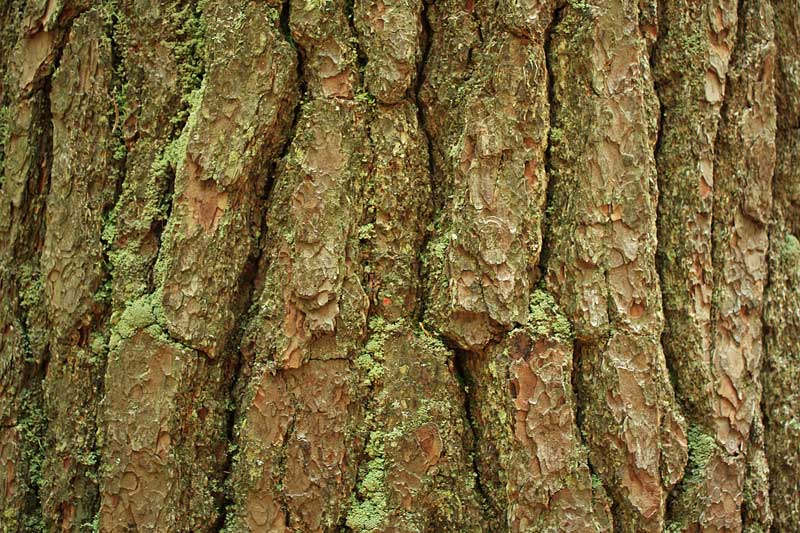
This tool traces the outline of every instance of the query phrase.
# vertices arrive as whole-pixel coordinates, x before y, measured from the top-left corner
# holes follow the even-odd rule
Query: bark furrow
[[[554,214],[551,231],[546,281],[574,326],[578,354],[577,389],[582,425],[591,463],[614,501],[614,528],[621,531],[660,531],[664,526],[666,495],[681,478],[686,460],[686,437],[683,419],[676,406],[660,342],[663,320],[655,256],[655,234],[657,190],[654,154],[657,106],[647,56],[647,42],[640,30],[638,4],[626,1],[612,1],[593,6],[567,7],[553,37],[551,64],[554,72],[555,126],[551,151]]]
[[[800,521],[800,447],[800,391],[797,386],[800,381],[800,289],[800,163],[800,61],[800,3],[796,0],[775,0],[775,38],[777,50],[775,93],[777,110],[776,163],[772,185],[773,209],[769,231],[769,277],[764,310],[766,355],[763,384],[764,435],[769,474],[770,503],[774,516],[773,531],[792,531]]]

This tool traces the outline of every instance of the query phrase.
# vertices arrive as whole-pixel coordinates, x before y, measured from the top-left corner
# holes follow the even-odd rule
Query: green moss
[[[695,57],[704,55],[706,52],[705,34],[698,33],[694,33],[685,36],[682,41],[681,44],[688,56],[695,56]]]
[[[18,521],[19,515],[19,511],[17,507],[8,506],[3,512],[2,519],[2,533],[11,533],[19,530],[19,525]]]
[[[43,401],[39,388],[25,390],[19,395],[20,411],[17,429],[19,433],[21,456],[20,464],[21,490],[33,495],[39,494],[43,489],[43,483],[42,466],[44,462],[46,446],[47,417],[42,408]],[[22,522],[20,530],[34,532],[45,531],[41,513],[34,513],[24,516],[15,515],[13,521]]]
[[[558,143],[564,140],[564,133],[562,129],[556,127],[550,128],[550,143]]]
[[[2,105],[0,108],[0,147],[4,147],[6,144],[10,129],[9,127],[10,121],[10,111],[8,106]]]
[[[375,236],[374,223],[368,223],[359,227],[358,232],[358,237],[360,241],[368,241],[373,240]]]
[[[112,288],[112,283],[110,279],[105,279],[98,289],[95,292],[92,296],[93,301],[97,304],[102,305],[107,304],[111,302]]]
[[[324,11],[328,6],[332,4],[331,0],[305,0],[305,11],[309,12],[314,11]]]
[[[86,531],[94,533],[98,533],[100,530],[100,511],[98,510],[95,514],[91,522],[84,522],[80,527],[80,531]]]
[[[590,11],[594,6],[590,3],[585,0],[568,0],[569,5],[574,9],[579,11],[586,12]]]
[[[376,98],[372,94],[367,91],[360,91],[356,93],[354,99],[355,101],[363,104],[372,105],[376,104]]]

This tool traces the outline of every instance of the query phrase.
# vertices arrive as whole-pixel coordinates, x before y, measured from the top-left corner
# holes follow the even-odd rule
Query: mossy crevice
[[[707,504],[702,497],[705,492],[703,485],[708,482],[708,467],[714,457],[722,453],[713,435],[703,428],[696,425],[690,425],[687,431],[688,460],[685,470],[685,475],[672,494],[673,498],[668,502],[670,519],[665,523],[665,531],[669,533],[676,533],[684,530],[687,524],[701,523],[701,514]]]

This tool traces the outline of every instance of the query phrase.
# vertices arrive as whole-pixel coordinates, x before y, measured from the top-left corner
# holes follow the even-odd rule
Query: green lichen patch
[[[705,505],[700,499],[704,491],[700,488],[708,476],[708,467],[713,457],[720,451],[713,436],[697,425],[691,425],[687,431],[688,459],[684,477],[680,484],[679,497],[672,505],[671,519],[665,524],[665,531],[672,533],[682,531],[687,523],[697,523],[700,519],[700,515]]]
[[[713,436],[705,432],[697,426],[691,426],[687,433],[689,459],[687,467],[687,475],[684,481],[691,482],[702,476],[712,456],[717,448],[715,440]]]
[[[189,116],[193,106],[192,95],[200,86],[204,78],[206,49],[205,38],[206,29],[201,10],[202,2],[190,2],[181,9],[170,14],[175,28],[176,26],[175,40],[167,43],[178,61],[178,78],[184,106],[169,120],[173,125],[179,127],[185,123]]]
[[[370,321],[370,327],[373,333],[367,342],[362,352],[355,358],[355,364],[358,369],[363,375],[362,384],[367,386],[371,386],[384,376],[383,357],[383,346],[387,337],[386,325],[382,318],[376,317]]]
[[[9,106],[4,105],[0,105],[0,188],[3,184],[5,179],[4,167],[5,169],[5,149],[8,143],[10,116]]]
[[[351,501],[351,506],[346,519],[347,526],[358,532],[366,532],[379,531],[384,524],[388,514],[387,506],[385,443],[388,436],[384,431],[371,431],[365,452],[368,460],[362,472],[362,476]]]
[[[29,310],[41,304],[44,292],[43,278],[41,273],[30,264],[25,264],[20,269],[20,284],[21,288],[20,295],[20,303],[23,308]]]
[[[164,332],[162,326],[165,322],[164,311],[161,303],[162,299],[160,289],[152,293],[139,298],[129,303],[118,317],[112,317],[114,325],[109,342],[109,349],[114,350],[121,340],[130,338],[138,331],[147,329],[157,337],[168,342],[174,343]]]
[[[22,391],[19,398],[20,411],[17,427],[21,456],[18,474],[21,478],[30,498],[38,498],[44,487],[44,475],[42,467],[44,463],[47,449],[46,435],[48,422],[46,414],[42,408],[43,403],[41,391],[38,387]],[[14,508],[9,509],[13,509],[6,518],[9,520],[9,528],[2,531],[21,531],[42,532],[46,531],[42,515],[38,513],[18,513],[22,509]],[[20,528],[15,530],[14,525]]]
[[[782,244],[780,251],[781,257],[786,264],[792,266],[800,272],[800,241],[793,235],[791,233],[787,233]]]
[[[154,159],[151,168],[151,172],[156,175],[160,175],[165,173],[169,169],[176,173],[186,153],[186,148],[188,144],[189,138],[197,122],[198,114],[206,85],[202,84],[184,96],[184,98],[188,105],[187,114],[182,120],[184,125],[180,135],[167,144],[165,148],[158,158]]]
[[[533,292],[531,297],[529,321],[529,326],[533,332],[544,337],[552,337],[567,343],[571,343],[573,339],[573,334],[571,325],[569,321],[560,310],[552,295],[544,290],[538,289]]]
[[[465,447],[467,424],[462,415],[456,378],[449,365],[452,355],[437,338],[401,319],[391,322],[377,316],[370,321],[371,335],[356,363],[361,376],[362,392],[366,401],[366,414],[361,431],[366,445],[346,520],[347,527],[359,532],[383,531],[390,525],[412,530],[421,530],[436,525],[472,523],[479,508],[475,498],[475,482]],[[410,486],[404,481],[411,478],[419,480]]]

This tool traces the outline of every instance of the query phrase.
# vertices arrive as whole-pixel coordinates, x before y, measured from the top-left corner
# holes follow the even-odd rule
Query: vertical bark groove
[[[800,381],[798,339],[800,335],[800,260],[798,241],[800,234],[800,203],[798,155],[800,148],[800,53],[796,44],[800,38],[800,4],[796,1],[776,0],[774,21],[777,50],[775,95],[778,109],[776,142],[777,158],[772,185],[773,195],[773,211],[769,233],[769,276],[764,314],[766,339],[766,359],[764,373],[764,385],[765,447],[769,466],[770,502],[774,516],[773,530],[790,531],[800,520],[800,502],[796,496],[800,491],[800,451],[797,446],[800,436],[800,421],[798,417],[800,398],[796,384]]]
[[[46,527],[43,506],[47,497],[47,473],[42,470],[46,452],[44,447],[49,421],[45,413],[43,381],[47,374],[50,357],[48,344],[49,330],[41,257],[45,233],[46,200],[49,193],[53,150],[51,95],[53,73],[59,66],[66,38],[73,19],[85,7],[77,3],[46,10],[41,5],[19,4],[18,33],[4,59],[4,104],[8,104],[3,143],[2,198],[0,205],[2,252],[0,267],[0,293],[3,299],[0,347],[0,365],[3,369],[0,390],[3,401],[1,413],[0,456],[5,466],[2,493],[3,520],[13,529],[38,529]]]
[[[658,531],[663,528],[666,493],[682,476],[686,450],[683,422],[674,400],[659,342],[662,327],[661,300],[655,268],[656,175],[652,152],[656,136],[655,99],[647,61],[647,44],[640,32],[638,6],[631,2],[611,2],[593,6],[570,6],[556,31],[554,71],[557,127],[551,165],[555,182],[554,201],[558,214],[553,219],[551,249],[547,265],[547,280],[568,318],[573,321],[580,354],[577,391],[583,414],[583,428],[591,463],[613,498],[614,527],[623,531]]]

